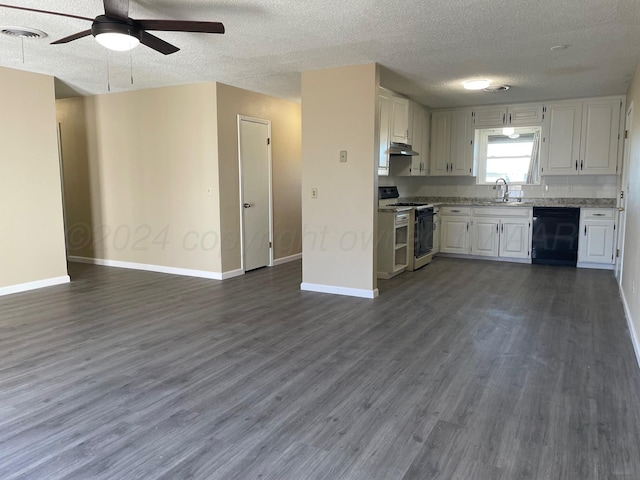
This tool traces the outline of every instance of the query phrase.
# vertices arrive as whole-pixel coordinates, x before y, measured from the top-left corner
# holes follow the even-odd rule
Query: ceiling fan
[[[94,19],[69,14],[3,4],[0,5],[2,7],[55,15],[84,20],[93,22],[91,28],[52,42],[52,44],[64,44],[91,35],[95,37],[97,41],[107,48],[123,51],[132,49],[140,43],[165,55],[177,52],[179,48],[147,32],[147,30],[156,31],[167,31],[213,33],[221,34],[225,32],[224,24],[217,22],[170,20],[136,20],[129,17],[129,0],[103,0],[105,14],[98,16]]]

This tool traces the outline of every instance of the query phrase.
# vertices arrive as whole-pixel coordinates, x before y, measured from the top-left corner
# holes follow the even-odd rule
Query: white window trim
[[[498,128],[480,129],[475,130],[476,138],[476,184],[479,185],[494,185],[494,182],[485,182],[486,175],[488,136],[498,134],[502,134],[502,127]],[[541,132],[541,127],[514,127],[517,133],[523,134]],[[510,180],[509,185],[538,185],[541,183],[533,184],[525,182],[511,182]]]

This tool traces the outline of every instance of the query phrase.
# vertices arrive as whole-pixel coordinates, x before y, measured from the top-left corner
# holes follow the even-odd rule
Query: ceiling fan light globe
[[[140,43],[139,39],[133,36],[127,34],[114,32],[107,32],[101,33],[95,35],[96,40],[104,47],[115,51],[127,51],[132,49],[139,45]]]

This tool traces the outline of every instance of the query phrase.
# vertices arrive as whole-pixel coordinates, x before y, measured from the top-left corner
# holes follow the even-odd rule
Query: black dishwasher
[[[576,266],[577,262],[579,223],[580,209],[564,207],[533,207],[533,216],[532,263],[536,264]]]

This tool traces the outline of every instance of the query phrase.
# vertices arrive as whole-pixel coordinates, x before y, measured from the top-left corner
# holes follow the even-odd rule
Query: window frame
[[[475,161],[476,185],[494,185],[495,182],[486,182],[486,176],[488,141],[488,136],[497,134],[502,135],[502,129],[510,127],[502,127],[475,129]],[[542,126],[526,126],[524,127],[513,127],[516,133],[522,134],[537,133],[542,134]],[[540,185],[540,152],[541,144],[538,147],[538,183],[533,183],[509,181],[509,185]]]

